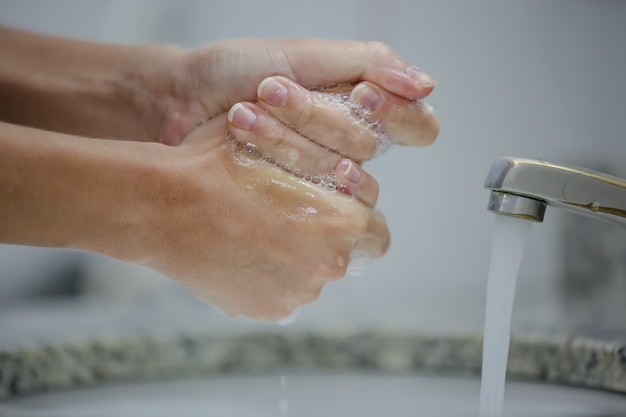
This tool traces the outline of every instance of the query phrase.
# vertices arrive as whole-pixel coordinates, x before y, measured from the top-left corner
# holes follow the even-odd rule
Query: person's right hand
[[[272,164],[264,163],[247,165],[238,161],[237,154],[244,158],[252,157],[239,145],[224,138],[228,115],[222,115],[207,122],[190,133],[179,146],[162,148],[168,155],[161,186],[153,206],[155,210],[146,229],[151,234],[144,240],[151,243],[139,249],[149,256],[143,257],[143,263],[172,277],[197,296],[228,314],[273,321],[285,318],[297,307],[317,300],[324,283],[344,277],[353,250],[358,250],[371,257],[380,257],[389,246],[389,234],[382,214],[358,200],[299,179]],[[377,194],[377,183],[370,177],[370,186]]]

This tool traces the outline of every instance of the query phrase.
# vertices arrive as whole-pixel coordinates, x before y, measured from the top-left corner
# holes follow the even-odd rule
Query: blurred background
[[[488,192],[482,186],[492,162],[500,155],[537,157],[589,167],[626,178],[626,45],[626,3],[618,1],[557,1],[545,2],[354,0],[278,1],[230,0],[226,1],[160,0],[0,0],[0,23],[55,34],[112,42],[131,43],[169,42],[191,48],[226,38],[314,37],[384,41],[396,49],[399,55],[437,78],[440,83],[428,100],[434,107],[441,124],[440,138],[432,147],[420,149],[394,149],[366,166],[381,183],[379,207],[386,215],[393,243],[386,257],[373,263],[366,274],[328,285],[317,303],[304,309],[293,326],[344,327],[375,327],[437,331],[478,330],[482,327],[493,218],[486,210]],[[533,228],[521,268],[513,324],[513,330],[562,329],[572,326],[623,329],[626,325],[626,237],[623,230],[549,209],[544,223]],[[196,302],[167,279],[145,269],[86,253],[0,245],[0,311],[39,300],[95,297],[119,304],[148,300],[165,306]],[[228,324],[237,320],[220,317],[207,308],[207,313]]]

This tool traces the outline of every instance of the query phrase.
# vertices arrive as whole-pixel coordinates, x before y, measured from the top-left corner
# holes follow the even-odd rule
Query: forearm
[[[88,139],[7,124],[0,122],[0,220],[0,242],[4,243],[77,249],[97,252],[124,259],[134,258],[138,240],[142,238],[141,227],[150,211],[148,207],[158,179],[156,156],[163,145]]]
[[[166,57],[177,53],[177,48],[165,46],[133,46],[98,43],[42,35],[0,27],[0,120],[60,132],[93,137],[142,140],[157,140],[166,105],[168,83],[158,63],[167,62]]]

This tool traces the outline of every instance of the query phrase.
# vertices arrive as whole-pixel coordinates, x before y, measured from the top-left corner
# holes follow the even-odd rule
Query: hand
[[[342,91],[368,110],[368,118],[377,122],[398,144],[425,145],[433,141],[439,131],[436,119],[426,106],[416,100],[432,92],[433,84],[418,83],[406,76],[406,63],[387,57],[396,66],[370,69],[368,81],[362,68],[331,78],[329,71],[347,71],[338,64],[325,71],[310,71],[314,58],[300,62],[301,72],[298,83],[282,76],[263,77],[282,72],[268,64],[278,60],[270,60],[255,73],[250,67],[232,68],[235,49],[223,47],[220,65],[198,71],[208,81],[204,84],[193,77],[185,78],[183,85],[217,87],[212,94],[201,94],[203,88],[178,88],[194,94],[173,102],[175,118],[164,124],[162,142],[181,145],[172,151],[184,153],[183,160],[200,161],[189,182],[209,171],[211,179],[219,179],[212,192],[185,193],[199,196],[198,202],[186,202],[183,216],[166,235],[161,250],[182,249],[171,256],[161,257],[154,267],[175,278],[198,296],[230,314],[272,320],[283,318],[298,306],[315,301],[324,284],[344,276],[352,251],[356,248],[375,258],[385,253],[389,243],[389,234],[381,214],[373,210],[378,194],[378,183],[359,166],[376,154],[377,135],[333,106],[321,96],[307,89],[335,83],[353,83],[342,86]],[[334,172],[341,185],[345,185],[358,200],[342,197],[297,178],[296,171],[321,175]],[[267,153],[282,167],[288,162],[290,170],[280,169],[271,164],[254,164],[254,158]],[[187,57],[193,67],[216,51],[197,50]],[[252,62],[264,64],[262,57],[253,56],[261,49],[252,41],[248,51]],[[233,142],[225,141],[223,125],[226,121]],[[206,115],[211,119],[193,131],[193,126]],[[206,211],[224,213],[222,218],[202,215]],[[237,161],[237,157],[251,160],[251,167]],[[198,228],[197,219],[208,221],[207,226]],[[254,154],[246,153],[248,144],[254,145]],[[209,205],[211,195],[223,196]],[[211,230],[207,235],[198,234],[196,230]]]
[[[367,110],[365,120],[380,126],[399,143],[412,145],[429,144],[437,134],[437,120],[418,100],[430,94],[434,84],[425,74],[406,64],[383,44],[313,40],[259,41],[226,41],[188,52],[175,47],[97,45],[87,42],[46,38],[4,29],[14,42],[3,43],[8,69],[0,74],[11,74],[7,95],[15,105],[0,107],[11,123],[35,126],[41,130],[0,123],[3,144],[1,200],[11,202],[0,206],[3,217],[13,219],[0,235],[3,242],[90,250],[150,266],[172,277],[205,300],[230,313],[271,320],[286,317],[296,306],[314,301],[325,282],[342,277],[354,248],[374,257],[384,254],[390,238],[382,216],[374,210],[379,184],[359,166],[375,154],[377,139],[373,132],[308,90],[336,84]],[[339,188],[358,198],[327,190],[298,178],[298,169],[317,175],[328,173],[336,176]],[[244,165],[241,160],[255,155],[242,152],[249,143],[279,163]],[[89,141],[79,135],[131,140],[123,144],[113,140]],[[42,58],[46,65],[27,65]],[[44,57],[32,52],[47,50]],[[234,139],[226,140],[227,130]]]
[[[159,148],[165,155],[163,165],[166,169],[159,174],[161,184],[143,229],[146,233],[138,246],[138,257],[143,263],[175,279],[197,296],[229,314],[274,321],[286,317],[298,306],[317,300],[324,283],[344,277],[353,250],[357,249],[372,257],[382,256],[389,244],[389,235],[382,214],[352,198],[341,195],[299,179],[272,164],[245,165],[238,162],[236,153],[246,151],[225,139],[226,115],[220,115],[192,131],[179,146]]]
[[[230,314],[276,321],[289,315],[295,307],[315,301],[326,282],[344,277],[352,251],[357,250],[370,257],[382,256],[389,245],[389,234],[382,215],[357,199],[313,184],[269,163],[241,163],[255,160],[238,142],[227,140],[228,114],[221,114],[195,129],[177,146],[166,146],[154,142],[95,140],[20,126],[0,123],[1,167],[0,214],[9,221],[0,230],[0,241],[7,243],[68,248],[96,252],[156,269],[190,289],[194,294]],[[376,182],[363,174],[363,198],[373,205],[378,189]],[[271,118],[263,116],[247,135],[251,141],[263,143],[274,137],[252,132]],[[314,114],[327,108],[303,109]],[[328,130],[342,126],[329,124]]]
[[[176,144],[201,121],[212,118],[227,111],[238,102],[255,102],[257,86],[268,76],[281,75],[308,89],[340,84],[355,84],[361,82],[370,89],[361,89],[357,98],[373,111],[373,117],[383,122],[390,133],[401,143],[413,145],[431,143],[437,135],[438,125],[433,115],[424,115],[413,121],[414,111],[407,108],[431,93],[435,84],[428,75],[400,59],[391,48],[381,43],[369,42],[335,41],[314,39],[290,39],[284,40],[233,40],[218,42],[190,51],[168,49],[166,54],[151,54],[142,68],[148,67],[150,96],[160,98],[162,115],[158,140],[167,144]],[[371,91],[377,93],[379,100],[372,96]],[[144,117],[138,120],[149,120],[154,118]],[[152,126],[145,126],[146,130],[152,130]]]
[[[400,143],[418,145],[428,145],[437,135],[437,121],[426,105],[400,98],[369,82],[362,83],[353,88],[345,85],[334,89],[330,101],[327,95],[309,91],[284,77],[270,77],[261,82],[257,90],[259,106],[252,103],[239,103],[232,107],[228,115],[230,135],[258,155],[266,155],[279,166],[300,177],[330,177],[337,180],[340,190],[356,196],[370,206],[374,207],[378,194],[378,187],[374,179],[361,168],[360,164],[372,158],[384,143],[393,140]]]
[[[337,41],[314,39],[268,40],[234,40],[218,42],[190,51],[175,46],[159,45],[115,45],[43,35],[0,26],[0,57],[0,92],[4,99],[0,104],[0,119],[9,123],[79,136],[140,141],[157,141],[174,146],[199,123],[228,111],[236,102],[255,101],[257,85],[266,77],[280,75],[292,80],[307,89],[323,87],[330,85],[365,83],[384,100],[378,100],[364,89],[357,95],[366,107],[377,107],[372,117],[386,124],[386,128],[400,143],[419,144],[432,142],[439,128],[434,117],[421,117],[418,125],[409,117],[402,117],[404,108],[427,96],[435,84],[429,76],[404,62],[386,45],[374,42]],[[399,114],[389,120],[383,120],[394,112]]]

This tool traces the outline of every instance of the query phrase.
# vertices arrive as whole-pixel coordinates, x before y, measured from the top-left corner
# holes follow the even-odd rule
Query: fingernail
[[[377,110],[382,102],[382,97],[373,89],[365,84],[362,83],[356,86],[353,90],[350,96],[351,99],[365,108],[373,112]]]
[[[259,85],[257,89],[257,96],[267,103],[274,106],[282,106],[286,101],[288,92],[287,88],[280,83],[273,77],[270,77],[263,80]]]
[[[240,129],[248,131],[251,130],[255,123],[257,117],[255,113],[251,110],[240,103],[236,103],[230,110],[227,117],[228,121],[233,124]]]
[[[421,86],[426,88],[430,87],[434,87],[437,83],[435,79],[417,67],[408,66],[405,71],[407,76],[412,80]]]
[[[345,158],[340,161],[337,168],[341,171],[343,170],[343,175],[351,182],[355,184],[359,183],[361,177],[361,173],[358,167],[349,159]]]

